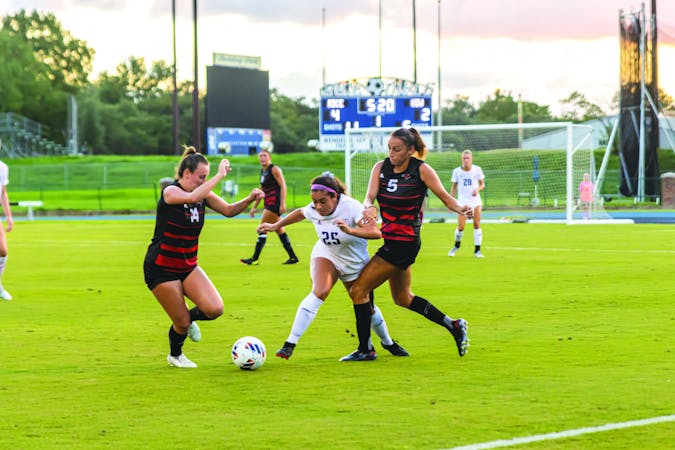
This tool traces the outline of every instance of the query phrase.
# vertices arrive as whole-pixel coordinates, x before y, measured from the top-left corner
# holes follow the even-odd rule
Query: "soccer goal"
[[[602,195],[596,187],[597,175],[594,150],[600,146],[600,136],[595,136],[592,127],[565,122],[555,123],[441,126],[417,128],[430,150],[426,159],[436,170],[447,190],[450,191],[452,170],[461,165],[461,151],[468,149],[473,151],[473,163],[481,167],[486,177],[486,187],[482,194],[485,211],[497,211],[505,218],[522,218],[526,220],[564,220],[567,224],[584,223],[617,223],[604,211]],[[387,157],[387,144],[390,134],[398,128],[351,128],[345,132],[345,182],[352,196],[360,200],[365,196],[371,169],[376,162]],[[442,203],[430,193],[427,211],[444,210]],[[585,176],[591,187],[590,193],[581,195],[580,188]]]

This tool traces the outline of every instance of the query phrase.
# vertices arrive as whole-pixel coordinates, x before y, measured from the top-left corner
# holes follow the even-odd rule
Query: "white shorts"
[[[355,261],[346,259],[338,255],[336,255],[326,250],[324,246],[317,245],[314,248],[311,255],[310,270],[313,270],[313,266],[315,258],[323,258],[332,262],[338,273],[339,279],[343,282],[347,282],[354,281],[368,262],[368,260]]]
[[[458,201],[460,204],[465,205],[472,206],[470,207],[475,208],[478,206],[482,206],[482,200],[479,194],[478,196],[467,198],[459,198]]]

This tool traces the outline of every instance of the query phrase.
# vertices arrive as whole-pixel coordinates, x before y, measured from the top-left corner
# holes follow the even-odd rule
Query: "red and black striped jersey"
[[[272,172],[274,164],[270,164],[265,170],[261,168],[260,175],[260,182],[261,188],[265,194],[264,201],[265,206],[278,210],[281,197],[281,186],[279,185]]]
[[[161,269],[171,272],[189,272],[197,266],[198,243],[200,233],[203,227],[205,214],[205,204],[204,200],[194,204],[166,204],[162,191],[157,208],[155,229],[153,238],[147,250],[146,260],[153,263]],[[182,189],[177,181],[172,184]]]
[[[408,166],[404,172],[395,173],[389,158],[385,158],[381,167],[379,191],[377,196],[382,222],[381,230],[384,240],[408,241],[416,241],[420,239],[420,231],[422,220],[421,210],[427,191],[427,187],[421,178],[419,167],[425,162],[414,158],[410,158]]]

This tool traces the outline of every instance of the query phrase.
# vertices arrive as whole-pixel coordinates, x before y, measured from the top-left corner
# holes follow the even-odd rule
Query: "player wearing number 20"
[[[478,166],[473,164],[473,156],[471,150],[466,150],[462,152],[462,165],[454,169],[452,175],[452,180],[451,196],[457,195],[457,199],[461,204],[471,206],[473,210],[474,250],[474,256],[478,258],[484,258],[481,252],[482,236],[482,230],[480,224],[482,205],[480,193],[485,187],[485,177],[482,169]],[[454,234],[455,240],[455,245],[447,255],[454,258],[456,252],[459,250],[466,221],[466,216],[458,213],[458,223]]]

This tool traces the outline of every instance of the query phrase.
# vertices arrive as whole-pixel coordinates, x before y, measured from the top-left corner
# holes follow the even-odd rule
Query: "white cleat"
[[[200,329],[198,325],[194,320],[189,326],[187,334],[188,334],[188,338],[194,342],[199,342],[202,338]]]
[[[181,368],[196,368],[197,364],[188,359],[183,353],[177,357],[175,357],[170,354],[166,357],[170,366]]]
[[[477,258],[484,258],[484,255],[479,251],[478,251],[474,253],[474,257]]]
[[[0,298],[7,301],[12,300],[13,297],[12,297],[10,293],[2,288],[0,288]]]
[[[449,258],[450,257],[454,257],[458,249],[457,247],[453,247],[448,253]]]

